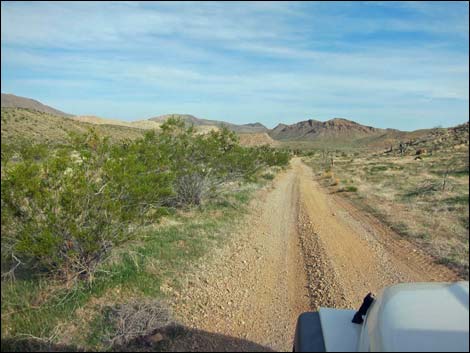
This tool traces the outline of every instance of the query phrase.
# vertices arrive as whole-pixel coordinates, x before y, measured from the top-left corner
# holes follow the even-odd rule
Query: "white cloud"
[[[2,87],[22,88],[29,93],[47,86],[50,93],[56,88],[58,94],[98,94],[122,100],[128,98],[128,109],[122,108],[126,101],[106,105],[135,118],[138,97],[160,97],[168,107],[193,108],[201,112],[222,114],[224,106],[228,115],[243,114],[249,120],[259,113],[274,118],[274,108],[286,115],[289,109],[295,114],[322,107],[319,111],[367,112],[367,105],[374,114],[395,106],[417,113],[413,105],[424,101],[437,106],[436,101],[451,101],[468,102],[468,44],[462,44],[462,38],[468,37],[468,15],[460,15],[448,5],[439,4],[439,10],[418,4],[397,4],[417,15],[414,21],[393,17],[355,17],[348,14],[355,4],[298,3],[278,2],[242,3],[157,3],[117,2],[113,3],[77,2],[71,4],[66,2],[26,3],[2,3]],[[405,39],[399,41],[345,42],[358,34],[369,36],[384,29],[393,32],[417,32],[446,39],[407,43]],[[103,100],[88,98],[97,108]],[[373,2],[372,6],[395,6]],[[459,113],[468,116],[468,109]]]

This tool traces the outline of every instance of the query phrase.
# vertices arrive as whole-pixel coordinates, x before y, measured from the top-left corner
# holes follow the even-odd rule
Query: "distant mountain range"
[[[414,139],[428,134],[430,130],[418,130],[411,132],[400,131],[395,129],[381,129],[363,125],[343,118],[335,118],[324,122],[311,119],[289,125],[280,124],[273,129],[269,129],[260,123],[243,124],[239,125],[216,120],[203,119],[187,114],[168,114],[132,122],[128,122],[91,116],[72,116],[32,99],[1,93],[1,108],[24,108],[63,117],[67,117],[79,122],[98,125],[116,126],[142,130],[149,129],[158,129],[161,124],[170,118],[180,118],[188,125],[194,125],[201,134],[214,129],[216,130],[224,126],[239,134],[258,134],[251,137],[244,137],[248,144],[258,141],[267,141],[273,143],[272,139],[294,143],[307,142],[322,145],[337,146],[341,145],[356,146],[383,147],[407,139]]]
[[[67,117],[73,116],[70,114],[68,114],[61,111],[53,108],[33,99],[18,96],[11,94],[7,94],[1,93],[1,107],[22,108],[26,109],[30,109],[55,115]]]

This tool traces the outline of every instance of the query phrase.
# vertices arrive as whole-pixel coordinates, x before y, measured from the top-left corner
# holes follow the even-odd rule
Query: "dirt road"
[[[325,192],[314,179],[312,171],[297,158],[291,162],[291,168],[277,176],[271,189],[259,192],[241,230],[232,237],[232,242],[217,252],[210,260],[202,261],[199,269],[188,278],[187,284],[178,295],[173,305],[175,313],[182,323],[196,332],[203,332],[216,335],[220,339],[203,339],[200,333],[174,349],[237,351],[291,350],[296,320],[301,311],[316,310],[320,306],[357,308],[368,291],[377,292],[380,288],[394,283],[414,281],[452,280],[456,278],[455,274],[446,268],[433,263],[432,259],[395,234],[373,217],[359,211],[346,201]]]

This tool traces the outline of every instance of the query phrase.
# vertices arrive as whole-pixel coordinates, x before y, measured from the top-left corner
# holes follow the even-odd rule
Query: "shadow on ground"
[[[115,345],[110,347],[105,351],[118,352],[182,352],[186,351],[209,352],[274,352],[272,349],[244,339],[236,338],[220,334],[207,332],[188,328],[180,325],[176,325],[155,331],[152,335],[140,337],[124,345]],[[45,351],[56,352],[76,352],[87,351],[82,347],[50,343],[34,338],[2,338],[1,347],[1,352],[41,352]]]

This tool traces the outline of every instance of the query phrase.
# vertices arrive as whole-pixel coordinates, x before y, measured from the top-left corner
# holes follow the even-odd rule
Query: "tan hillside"
[[[130,121],[124,121],[113,119],[103,118],[95,116],[75,116],[71,119],[78,121],[92,124],[103,125],[116,125],[128,127],[132,128],[149,129],[159,129],[161,124],[157,122],[153,121],[145,120],[134,121],[128,122]]]
[[[130,126],[135,128],[148,129],[159,129],[161,124],[160,124],[157,122],[152,121],[148,120],[137,120],[139,121],[134,121],[130,122]]]
[[[132,128],[136,128],[148,130],[149,129],[159,129],[164,120],[160,121],[150,120],[124,121],[113,119],[103,118],[95,116],[75,116],[71,119],[81,122],[99,125],[114,125],[127,127]],[[214,125],[195,125],[196,132],[204,134],[214,130],[216,131],[220,129]]]
[[[14,143],[21,139],[37,142],[60,143],[66,142],[68,138],[68,133],[72,132],[79,133],[85,133],[92,128],[96,129],[99,133],[109,137],[113,140],[133,139],[142,136],[144,130],[137,128],[109,124],[107,125],[85,122],[37,111],[19,108],[1,108],[1,137],[2,143]]]
[[[220,128],[214,125],[202,125],[200,126],[195,126],[196,131],[200,134],[204,134],[208,133],[212,131],[216,131],[220,130]]]
[[[170,118],[177,118],[181,119],[188,125],[192,125],[196,127],[203,126],[211,126],[219,128],[224,127],[228,128],[228,129],[237,133],[254,133],[267,132],[268,130],[265,126],[259,123],[252,123],[239,125],[221,121],[204,119],[198,118],[192,115],[186,114],[168,114],[160,116],[151,118],[148,120],[159,122],[163,122]]]
[[[1,93],[1,107],[10,108],[21,108],[34,110],[51,114],[61,116],[71,116],[71,115],[58,110],[46,105],[45,105],[38,101],[28,98],[18,96],[11,94],[7,94]]]
[[[240,144],[246,146],[262,146],[260,145],[278,146],[279,142],[274,140],[266,133],[240,133],[238,135],[240,139]]]

